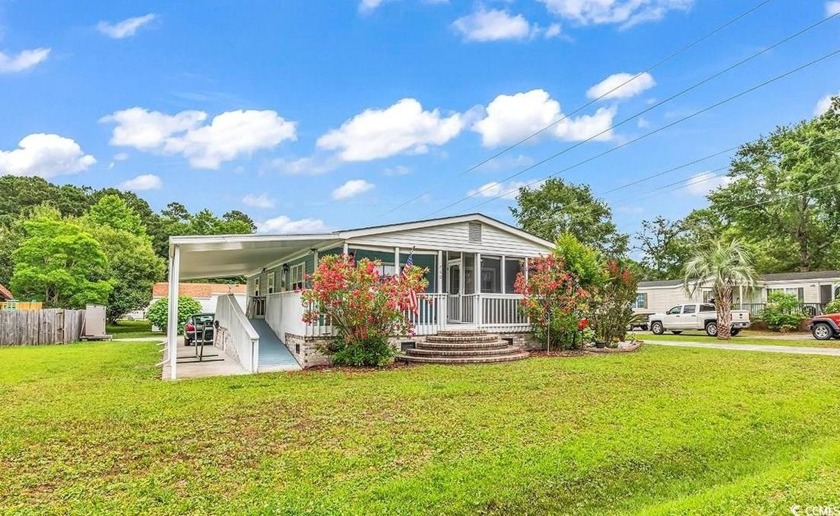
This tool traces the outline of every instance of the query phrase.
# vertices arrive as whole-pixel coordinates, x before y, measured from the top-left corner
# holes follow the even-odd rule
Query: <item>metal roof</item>
[[[796,272],[784,273],[776,273],[766,274],[759,276],[759,283],[778,282],[784,282],[803,281],[823,279],[830,279],[840,281],[840,271],[832,270],[827,271]],[[639,287],[646,288],[669,287],[680,286],[684,282],[681,280],[658,280],[656,281],[645,281],[639,282]]]

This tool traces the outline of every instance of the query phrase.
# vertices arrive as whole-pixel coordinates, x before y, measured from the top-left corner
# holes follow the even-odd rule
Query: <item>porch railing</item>
[[[229,345],[233,347],[237,358],[242,366],[250,372],[257,372],[259,352],[259,336],[241,308],[233,294],[219,296],[216,307],[215,317],[220,327],[230,333],[230,339],[225,341],[225,346]]]
[[[800,303],[797,311],[801,312],[804,316],[809,317],[824,314],[825,304],[819,303]],[[739,309],[748,310],[752,317],[759,317],[763,311],[767,306],[767,303],[744,303],[742,305],[735,303],[732,309]]]
[[[509,331],[514,332],[527,331],[529,327],[529,322],[527,317],[521,312],[520,308],[522,296],[517,294],[488,294],[484,293],[479,295],[481,300],[480,321],[481,328],[490,331]]]
[[[322,315],[313,323],[303,323],[304,308],[300,292],[289,291],[266,295],[265,308],[265,320],[282,341],[287,333],[309,337],[327,336],[333,332],[326,315]]]

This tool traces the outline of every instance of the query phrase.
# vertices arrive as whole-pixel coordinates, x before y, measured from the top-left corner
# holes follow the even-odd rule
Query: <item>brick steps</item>
[[[437,335],[427,337],[426,342],[418,342],[415,349],[409,349],[397,358],[412,363],[461,364],[490,363],[505,362],[527,358],[529,354],[517,346],[510,345],[496,334],[491,334],[477,330],[448,330],[441,332]]]

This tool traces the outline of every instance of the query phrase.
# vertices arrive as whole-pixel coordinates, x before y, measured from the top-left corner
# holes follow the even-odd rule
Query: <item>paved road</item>
[[[774,345],[738,344],[725,344],[709,343],[686,341],[681,340],[677,341],[667,341],[659,340],[655,341],[647,340],[645,344],[670,346],[675,347],[687,347],[744,351],[796,354],[813,355],[821,355],[836,356],[840,357],[840,349],[833,348],[801,347]]]

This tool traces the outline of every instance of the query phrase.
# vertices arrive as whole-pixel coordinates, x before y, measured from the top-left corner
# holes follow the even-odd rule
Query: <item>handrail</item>
[[[259,347],[259,335],[246,316],[233,294],[227,294],[218,297],[216,312],[216,319],[222,327],[231,333],[230,337],[238,358],[242,366],[250,372],[256,372],[258,367]]]

